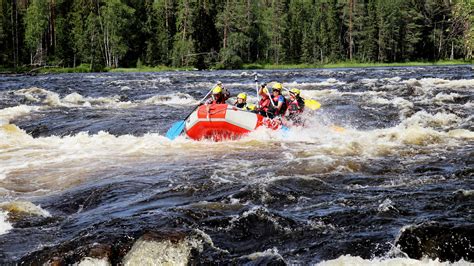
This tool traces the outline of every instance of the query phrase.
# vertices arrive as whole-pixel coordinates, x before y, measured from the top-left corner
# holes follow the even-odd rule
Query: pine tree
[[[307,32],[311,28],[307,26],[311,23],[311,17],[316,15],[310,11],[315,11],[311,0],[305,0],[303,1],[290,1],[289,6],[288,17],[288,50],[287,57],[290,61],[295,62],[300,62],[301,56],[303,49],[303,39],[308,40],[309,33]]]
[[[217,16],[216,27],[220,31],[222,38],[222,46],[220,50],[220,66],[226,68],[240,68],[243,62],[242,58],[245,54],[248,48],[250,42],[250,38],[248,33],[249,27],[247,19],[246,21],[247,6],[245,2],[237,0],[226,0],[223,11]]]
[[[7,4],[6,0],[0,0],[0,66],[9,64],[8,63],[8,56],[9,50],[7,46],[8,45],[7,41],[8,37],[7,31],[8,33],[8,19],[6,16],[8,13],[7,8]]]
[[[172,63],[175,66],[189,66],[194,64],[194,59],[192,55],[195,51],[194,46],[194,41],[192,38],[192,34],[194,30],[193,23],[193,17],[195,13],[196,7],[196,0],[178,0],[177,31],[174,37]]]
[[[321,43],[320,54],[320,62],[334,62],[344,58],[342,53],[343,41],[342,42],[343,36],[341,32],[341,26],[342,21],[339,19],[342,15],[342,11],[338,8],[338,4],[337,0],[324,0],[320,2],[320,7],[321,17],[319,25],[319,29],[317,33]]]
[[[218,3],[221,1],[209,0],[199,0],[194,11],[195,15],[192,21],[193,27],[193,31],[191,35],[194,45],[193,64],[196,68],[201,69],[209,68],[210,65],[217,61],[217,56],[219,49],[218,33],[215,24],[217,14],[221,9],[217,9]]]
[[[262,23],[262,27],[268,40],[266,48],[265,58],[271,62],[276,64],[280,64],[285,58],[285,34],[287,30],[287,16],[286,12],[285,3],[281,0],[272,0],[265,8],[263,14]]]
[[[400,10],[397,2],[395,0],[391,1],[387,1],[386,3],[379,3],[377,6],[377,14],[378,21],[377,26],[379,30],[378,33],[378,62],[391,62],[395,61],[396,57],[396,49],[397,43],[395,35],[399,30],[398,28],[400,24],[399,20],[400,16],[399,14]]]
[[[71,33],[72,29],[72,24],[69,15],[72,11],[72,7],[70,2],[66,0],[55,0],[55,9],[54,38],[54,50],[51,55],[51,59],[53,59],[55,64],[61,64],[67,66],[73,66],[74,53],[73,48],[73,41]]]
[[[147,19],[145,29],[148,38],[146,41],[146,64],[151,65],[157,65],[161,64],[166,65],[170,63],[172,48],[172,40],[175,30],[175,23],[173,14],[174,12],[174,0],[159,0],[157,1],[147,1]]]

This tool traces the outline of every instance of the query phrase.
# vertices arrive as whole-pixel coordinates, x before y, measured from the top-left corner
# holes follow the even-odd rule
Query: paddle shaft
[[[199,107],[202,102],[203,101],[209,96],[213,89],[211,88],[207,94],[206,94],[204,98],[201,99],[196,107],[194,108],[193,109],[183,120],[184,123],[188,117],[189,118],[190,115]]]
[[[254,77],[256,87],[257,103],[257,107],[259,107],[259,103],[260,99],[259,94],[258,79],[258,77],[256,73],[255,74],[255,79]]]

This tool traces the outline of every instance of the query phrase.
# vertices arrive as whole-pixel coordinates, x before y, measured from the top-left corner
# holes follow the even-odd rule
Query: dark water
[[[0,263],[105,263],[134,265],[151,263],[194,264],[305,264],[335,261],[341,264],[426,263],[422,258],[466,264],[474,261],[474,184],[473,180],[474,142],[473,122],[474,74],[471,66],[435,67],[258,71],[259,82],[280,81],[288,88],[299,87],[304,97],[321,101],[322,109],[305,113],[308,122],[306,128],[293,128],[284,133],[261,129],[240,140],[215,143],[207,141],[197,142],[181,137],[174,141],[167,140],[163,135],[172,123],[185,117],[216,82],[221,81],[235,94],[245,90],[255,100],[255,86],[253,72],[236,71],[46,75],[42,76],[0,76],[0,230]]]

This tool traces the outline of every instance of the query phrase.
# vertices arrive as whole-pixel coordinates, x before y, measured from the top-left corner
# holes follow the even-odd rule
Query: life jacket
[[[293,114],[302,113],[304,110],[304,99],[300,98],[302,97],[297,97],[294,101],[290,101],[288,105],[288,110],[289,114]]]
[[[255,111],[263,116],[268,117],[273,117],[273,114],[270,108],[271,108],[271,99],[267,97],[262,97],[259,102],[258,106],[260,107],[255,110]]]
[[[213,94],[211,97],[206,103],[207,104],[225,104],[227,99],[224,94],[221,94],[220,97],[216,98]]]
[[[245,103],[236,103],[235,106],[239,108],[246,109],[247,103],[243,102]]]
[[[263,111],[268,112],[269,108],[271,103],[269,98],[267,97],[265,98],[261,98],[259,102],[259,110]]]
[[[281,95],[277,95],[279,96],[272,97],[272,101],[275,107],[274,115],[284,115],[288,107],[286,98]],[[282,100],[283,98],[283,103],[280,109],[281,110],[278,110],[276,109],[278,105],[278,102],[281,96]]]

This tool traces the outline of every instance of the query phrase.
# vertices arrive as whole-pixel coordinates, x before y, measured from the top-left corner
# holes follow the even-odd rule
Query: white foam
[[[112,264],[106,258],[100,259],[98,258],[84,257],[80,262],[78,265],[81,266],[108,266]]]
[[[242,258],[249,259],[254,261],[260,258],[270,257],[274,257],[282,261],[284,261],[283,257],[279,254],[278,249],[275,247],[266,250],[262,252],[255,252],[251,254],[240,257]]]
[[[13,228],[11,224],[8,222],[7,221],[7,217],[8,213],[6,212],[0,211],[0,235],[6,234],[7,233]]]
[[[405,99],[400,97],[397,97],[392,100],[392,104],[400,109],[400,116],[402,119],[406,117],[407,115],[411,113],[411,111],[414,107],[414,104],[408,100]]]
[[[423,110],[416,113],[402,122],[403,125],[409,126],[416,125],[424,127],[446,127],[455,126],[462,121],[459,117],[454,114],[450,113],[439,112],[435,114],[430,114]]]
[[[0,109],[0,125],[8,124],[10,120],[27,114],[33,111],[39,110],[39,107],[35,106],[20,105],[18,106],[10,107],[2,109]]]
[[[0,203],[0,209],[8,210],[9,212],[22,213],[26,213],[26,214],[39,216],[46,217],[51,217],[51,214],[47,211],[41,208],[41,206],[37,206],[30,202],[26,201],[13,201],[11,202],[6,202]]]
[[[152,97],[145,100],[144,101],[145,104],[158,104],[177,105],[193,105],[197,104],[197,100],[192,97],[191,95],[182,93],[173,93],[175,94],[167,95],[157,95]]]
[[[472,265],[471,263],[463,260],[458,261],[453,263],[447,262],[441,262],[438,260],[425,259],[419,260],[407,258],[384,258],[364,259],[360,257],[356,256],[347,255],[343,255],[336,259],[332,260],[324,261],[317,264],[317,265],[322,266],[372,266],[397,266],[401,265],[406,266],[422,266],[420,265],[429,266],[463,266]]]
[[[169,240],[157,241],[151,241],[139,239],[135,243],[132,248],[123,259],[123,265],[187,265],[190,255],[192,249],[195,248],[202,250],[202,245],[201,241],[186,238],[181,241],[175,242],[174,243]]]
[[[467,197],[474,196],[474,190],[470,190],[460,189],[452,193],[460,193],[464,196]]]
[[[40,103],[45,104],[51,107],[91,107],[96,106],[108,108],[124,108],[131,107],[136,106],[130,102],[126,102],[120,101],[120,97],[117,95],[110,97],[100,97],[96,98],[92,97],[86,97],[76,92],[67,95],[61,99],[59,94],[42,88],[32,87],[33,88],[23,89],[15,91],[15,95],[21,95],[30,101],[34,103]]]
[[[371,98],[368,102],[368,103],[375,104],[384,105],[388,105],[392,104],[392,101],[381,97],[375,97]]]
[[[328,78],[328,79],[318,82],[297,82],[283,83],[283,86],[286,87],[290,88],[291,87],[298,87],[296,88],[305,87],[323,87],[341,85],[345,85],[346,83],[347,82],[336,80],[338,79],[332,78]]]
[[[438,93],[434,98],[434,102],[439,103],[452,102],[456,100],[456,99],[461,97],[461,95],[457,93],[446,93],[440,92],[442,93]]]
[[[387,212],[391,210],[396,210],[393,203],[390,199],[386,198],[377,208],[379,212]]]

